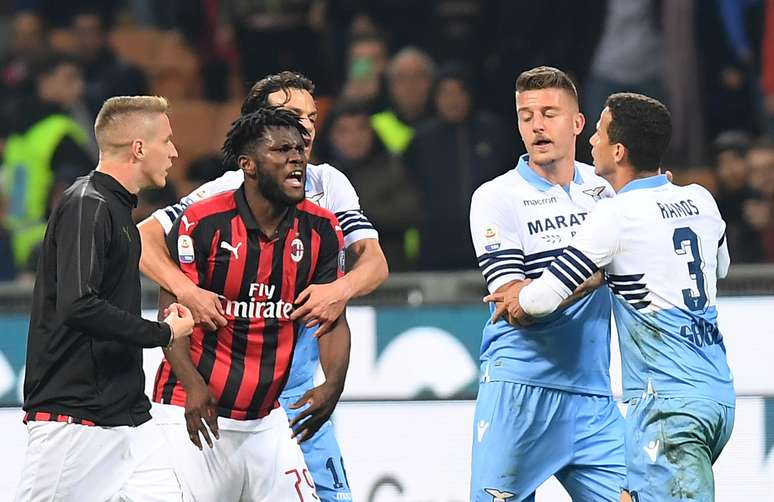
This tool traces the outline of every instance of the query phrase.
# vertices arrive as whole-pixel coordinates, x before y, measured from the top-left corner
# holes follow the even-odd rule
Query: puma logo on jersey
[[[488,429],[490,423],[483,420],[480,420],[478,424],[478,442],[482,441],[484,435]]]
[[[195,223],[189,222],[187,215],[183,215],[181,219],[181,220],[185,227],[185,231],[188,232],[189,228]]]
[[[220,247],[229,251],[234,255],[235,259],[239,259],[238,251],[242,244],[242,242],[239,242],[235,247],[233,246],[229,243],[225,241],[221,241],[220,246]]]
[[[590,189],[584,190],[583,193],[592,197],[594,201],[598,201],[602,199],[605,188],[604,186],[598,186],[600,187],[595,187]]]
[[[487,488],[483,490],[493,497],[493,502],[501,502],[506,501],[516,495],[513,493],[501,491],[491,488]]]
[[[659,440],[654,441],[650,441],[647,446],[644,446],[643,449],[648,456],[651,460],[655,464],[658,453],[659,445]]]

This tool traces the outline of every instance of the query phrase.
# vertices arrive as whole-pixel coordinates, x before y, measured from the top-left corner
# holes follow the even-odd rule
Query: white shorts
[[[234,420],[218,417],[220,439],[215,440],[211,450],[202,439],[203,447],[202,452],[190,441],[185,423],[183,406],[154,404],[151,411],[173,452],[172,459],[183,484],[187,499],[197,502],[313,502],[318,500],[312,478],[307,469],[301,449],[291,435],[287,415],[281,407],[276,408],[268,416],[255,420]]]
[[[62,422],[32,421],[28,423],[28,446],[20,483],[15,500],[19,502],[70,501],[74,502],[183,501],[182,487],[168,459],[163,435],[152,419],[138,427],[111,427],[87,426]]]

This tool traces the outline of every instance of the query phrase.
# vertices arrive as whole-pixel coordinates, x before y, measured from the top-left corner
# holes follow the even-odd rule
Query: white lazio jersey
[[[346,247],[362,239],[378,238],[377,232],[361,210],[357,194],[345,175],[329,164],[314,165],[307,164],[305,192],[307,198],[321,207],[334,213],[338,219],[343,231]],[[165,233],[169,233],[175,219],[189,206],[195,202],[223,192],[238,189],[244,181],[244,173],[240,169],[227,172],[218,178],[204,184],[185,197],[177,204],[156,211],[152,214],[163,226]]]
[[[550,183],[531,170],[526,155],[521,157],[516,168],[482,185],[473,195],[470,214],[471,234],[479,264],[490,292],[511,281],[538,277],[546,266],[563,251],[599,200],[614,195],[607,181],[596,175],[592,166],[576,162],[574,178],[567,189]],[[559,312],[544,318],[529,327],[516,329],[502,320],[495,324],[487,323],[484,328],[481,355],[484,378],[512,381],[574,392],[610,395],[609,369],[610,301],[608,290],[600,290]]]
[[[378,239],[378,233],[361,210],[357,193],[345,175],[329,164],[314,165],[307,164],[305,190],[307,199],[334,213],[339,220],[347,247],[361,239]],[[318,343],[308,331],[302,328],[299,332],[290,373],[282,395],[295,395],[311,388],[319,357]],[[176,204],[156,211],[152,214],[163,226],[165,233],[169,233],[174,222],[188,206],[198,201],[226,191],[237,190],[244,183],[244,174],[241,169],[227,172],[218,178],[204,184],[182,199]]]
[[[565,296],[599,267],[606,270],[608,283],[613,294],[613,309],[619,334],[623,368],[624,399],[632,399],[651,389],[661,396],[704,397],[732,406],[735,400],[731,373],[727,364],[723,338],[717,327],[716,294],[717,277],[724,277],[730,264],[725,239],[725,224],[710,193],[700,185],[676,186],[661,175],[629,182],[615,198],[600,203],[566,252],[552,264],[545,276],[554,291]]]

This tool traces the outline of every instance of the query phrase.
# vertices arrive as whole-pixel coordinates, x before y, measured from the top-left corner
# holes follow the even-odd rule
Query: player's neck
[[[574,178],[575,173],[574,156],[568,156],[567,158],[559,159],[549,164],[539,165],[530,160],[529,165],[536,173],[553,184],[559,185],[566,188]]]
[[[117,162],[105,157],[101,157],[95,171],[111,176],[130,193],[137,195],[141,188],[139,183],[136,179],[135,171],[132,166],[126,163]]]
[[[245,190],[246,198],[250,209],[261,232],[266,236],[270,238],[274,236],[280,223],[289,209],[289,206],[275,203],[267,199],[257,190]]]
[[[625,167],[619,167],[612,178],[607,180],[617,194],[621,189],[634,180],[646,178],[661,174],[661,170],[649,171],[639,171],[630,166]]]

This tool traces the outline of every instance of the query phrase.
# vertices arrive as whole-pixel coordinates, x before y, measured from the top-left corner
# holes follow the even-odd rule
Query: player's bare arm
[[[316,336],[321,336],[330,331],[334,324],[335,320],[342,316],[347,303],[351,299],[365,295],[373,291],[386,280],[388,273],[388,266],[381,248],[377,239],[362,239],[348,246],[348,251],[356,257],[352,269],[343,277],[331,283],[311,285],[301,292],[296,300],[297,307],[292,315],[294,321],[303,320],[308,327],[319,325]]]
[[[213,330],[226,325],[226,321],[221,303],[216,294],[198,287],[188,278],[172,260],[164,241],[164,229],[155,217],[151,216],[138,224],[142,245],[142,251],[139,270],[163,288],[169,291],[191,310],[195,323],[209,330]]]
[[[296,417],[290,424],[293,429],[293,435],[300,442],[310,439],[331,416],[343,391],[349,363],[351,336],[345,313],[343,314],[329,333],[319,339],[320,362],[325,376],[325,382],[318,386],[308,391],[297,401],[290,405],[290,409],[298,409],[308,404],[308,408]]]
[[[215,439],[219,439],[217,420],[217,404],[203,378],[194,365],[190,355],[190,339],[186,337],[175,341],[169,346],[163,349],[165,357],[170,364],[175,375],[182,384],[186,392],[185,416],[187,428],[190,440],[197,448],[202,449],[201,435],[209,447],[213,448],[213,443],[209,433],[208,427]],[[170,311],[176,304],[171,304],[175,296],[161,288],[159,295],[159,314],[165,316],[171,315]]]

